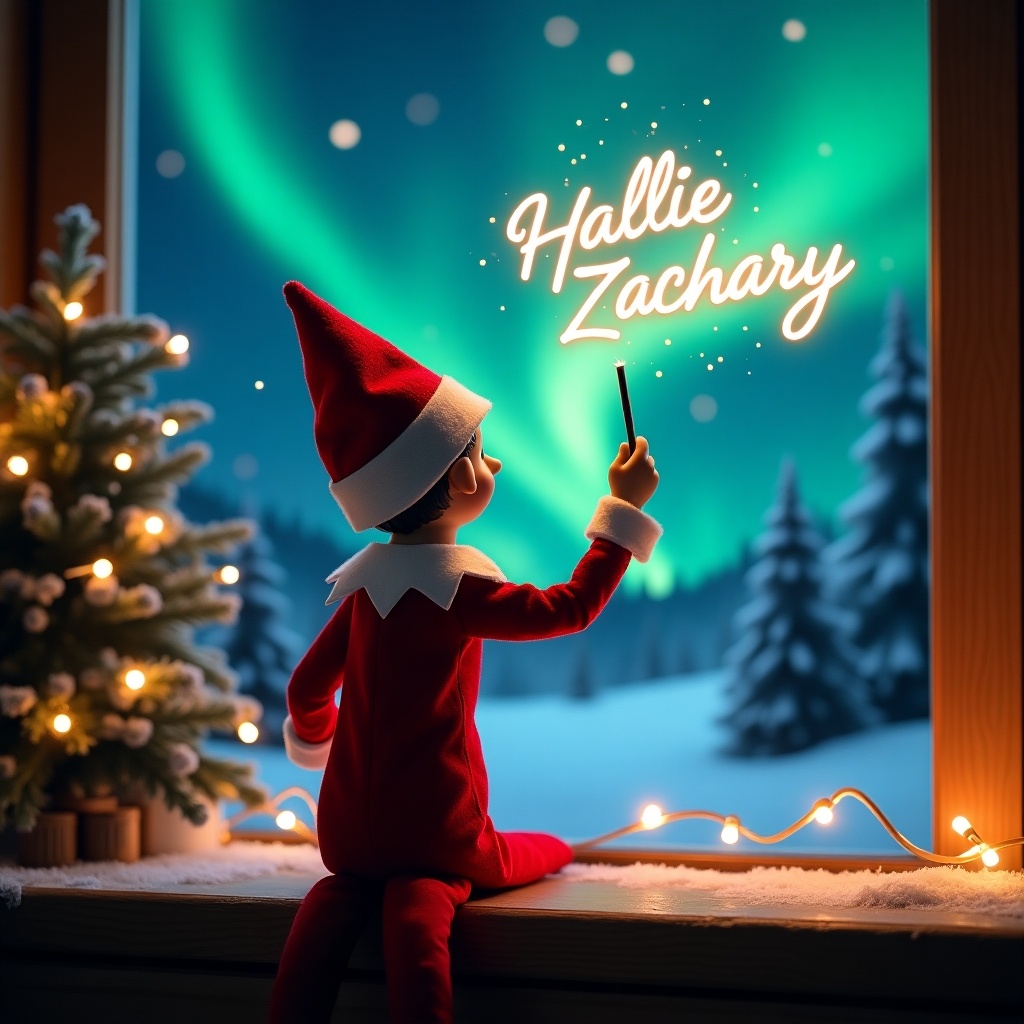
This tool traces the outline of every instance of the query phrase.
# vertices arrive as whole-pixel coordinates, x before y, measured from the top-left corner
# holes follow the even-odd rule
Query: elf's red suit
[[[634,554],[645,562],[662,528],[626,499],[604,497],[586,533],[593,543],[567,583],[545,589],[509,583],[494,563],[476,549],[453,543],[371,544],[331,575],[332,599],[343,602],[295,670],[289,685],[285,741],[290,759],[308,768],[325,768],[317,815],[319,850],[331,875],[319,881],[302,902],[285,947],[271,999],[271,1022],[328,1022],[349,955],[370,914],[382,908],[390,1012],[396,1024],[450,1021],[452,1004],[448,938],[454,912],[474,887],[494,888],[529,883],[569,863],[572,851],[561,839],[537,833],[497,833],[488,814],[488,783],[475,718],[483,639],[532,640],[583,630],[605,606]],[[295,317],[314,409],[317,448],[331,477],[331,491],[355,530],[385,522],[417,500],[458,458],[491,405],[449,378],[440,378],[293,281],[284,290]]]
[[[345,599],[298,666],[289,687],[289,748],[294,758],[310,757],[333,737],[319,801],[318,834],[324,864],[333,874],[307,897],[282,957],[271,1020],[321,1020],[334,1002],[348,955],[383,888],[385,954],[393,1021],[445,1020],[451,996],[447,940],[452,916],[473,886],[492,888],[532,882],[570,862],[571,850],[560,839],[539,833],[498,833],[487,812],[488,778],[475,722],[483,639],[533,640],[585,629],[604,607],[628,565],[631,551],[605,538],[614,535],[643,548],[658,535],[654,522],[622,501],[604,498],[587,534],[596,538],[567,583],[545,589],[508,583],[495,564],[477,550],[460,545],[371,545],[336,572],[333,596]],[[408,920],[406,911],[417,909],[420,921]],[[343,688],[339,709],[333,699],[339,687]]]

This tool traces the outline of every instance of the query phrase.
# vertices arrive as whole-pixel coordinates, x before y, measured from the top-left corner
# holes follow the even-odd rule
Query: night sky
[[[863,0],[857,5],[768,0],[547,3],[248,2],[244,0],[148,0],[142,7],[137,309],[160,315],[192,340],[190,367],[160,380],[160,397],[201,397],[216,408],[216,423],[199,434],[215,451],[199,482],[332,533],[342,553],[358,545],[333,501],[312,441],[312,416],[292,321],[279,289],[293,277],[439,372],[450,374],[495,403],[484,425],[486,448],[505,462],[492,507],[459,537],[488,551],[511,578],[546,584],[569,574],[623,429],[612,360],[626,360],[638,431],[649,436],[663,482],[648,510],[667,528],[654,560],[630,570],[631,583],[658,594],[729,565],[760,528],[784,455],[794,457],[804,497],[818,516],[830,521],[861,480],[847,450],[868,425],[857,409],[891,289],[904,291],[918,341],[925,342],[928,243],[926,6],[924,0]],[[549,288],[557,246],[541,248],[532,280],[519,280],[519,253],[505,238],[505,223],[520,200],[537,191],[550,196],[549,225],[563,225],[582,186],[618,210],[633,166],[668,149],[694,170],[688,186],[715,177],[734,198],[722,218],[585,253],[577,245],[571,266],[630,256],[634,271],[656,276],[673,262],[689,270],[706,231],[718,232],[712,264],[726,268],[781,241],[800,263],[811,245],[825,256],[836,242],[857,266],[831,293],[817,329],[802,343],[783,340],[779,323],[802,289],[623,322],[621,341],[558,342],[592,285],[570,278],[559,296]],[[339,149],[330,136],[339,121],[358,125],[358,144]],[[597,309],[595,323],[617,326],[610,309]],[[352,143],[354,129],[336,127],[335,142]]]

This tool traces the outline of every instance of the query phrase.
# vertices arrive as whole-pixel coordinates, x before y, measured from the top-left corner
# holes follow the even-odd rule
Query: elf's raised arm
[[[640,510],[658,487],[658,475],[645,438],[638,436],[633,453],[627,444],[622,444],[608,471],[610,495],[602,498],[585,534],[593,545],[581,559],[568,582],[541,589],[531,585],[502,583],[466,576],[461,583],[453,606],[467,635],[488,639],[519,640],[543,639],[583,630],[595,619],[610,598],[628,566],[630,555],[645,563],[663,531],[659,523]]]
[[[350,595],[338,608],[294,670],[287,688],[287,703],[289,714],[284,723],[284,738],[287,755],[292,762],[304,768],[319,769],[326,764],[337,719],[337,708],[333,697],[342,686],[351,625],[353,600]]]

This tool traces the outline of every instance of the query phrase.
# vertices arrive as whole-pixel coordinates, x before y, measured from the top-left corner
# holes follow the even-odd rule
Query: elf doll
[[[603,609],[633,557],[646,562],[662,528],[640,509],[657,488],[658,478],[644,438],[638,438],[633,454],[624,443],[609,470],[611,496],[603,497],[585,534],[592,542],[567,583],[543,589],[510,583],[496,565],[477,549],[456,543],[458,529],[485,511],[501,463],[485,451],[481,423],[491,404],[448,376],[438,376],[293,281],[283,291],[293,314],[314,409],[314,436],[334,497],[355,531],[374,527],[391,534],[390,543],[372,543],[328,577],[339,607],[294,671],[288,687],[285,744],[290,760],[305,768],[324,770],[317,820],[320,853],[330,874],[316,883],[300,906],[281,958],[270,1006],[271,1022],[328,1022],[349,955],[370,914],[381,913],[390,1016],[396,1024],[451,1021],[452,1003],[448,940],[454,912],[475,887],[490,889],[525,884],[557,871],[571,860],[571,848],[550,834],[497,832],[488,814],[488,782],[475,719],[483,639],[532,640],[582,631]]]

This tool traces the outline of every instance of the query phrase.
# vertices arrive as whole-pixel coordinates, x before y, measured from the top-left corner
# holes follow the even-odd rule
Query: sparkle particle
[[[703,105],[707,106],[710,105],[710,101],[711,102],[709,98],[705,98],[703,101]]]
[[[663,375],[663,374],[661,370],[657,370],[655,376],[660,379]]]
[[[565,145],[563,144],[558,144],[557,148],[559,152],[564,152],[565,150]]]
[[[480,259],[479,262],[479,266],[483,267],[484,266],[486,265],[486,259]]]
[[[624,110],[628,108],[628,103],[624,101],[620,103],[620,108]]]

